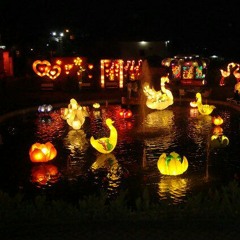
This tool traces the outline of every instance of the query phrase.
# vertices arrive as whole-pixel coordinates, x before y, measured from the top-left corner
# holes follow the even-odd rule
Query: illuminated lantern
[[[159,170],[161,174],[166,175],[179,175],[185,172],[188,168],[188,161],[186,157],[184,155],[182,159],[179,154],[175,152],[171,152],[168,156],[166,153],[164,153],[160,156],[158,161],[157,164]]]
[[[47,71],[46,75],[51,79],[53,80],[57,78],[61,73],[61,67],[57,65],[53,65],[55,66],[46,67],[46,71]]]
[[[37,142],[32,145],[29,151],[30,160],[33,162],[47,162],[53,160],[57,155],[57,151],[51,142],[46,142],[48,143],[42,144]]]
[[[41,113],[47,113],[51,112],[53,108],[52,105],[42,104],[44,105],[40,105],[38,108],[38,112]]]
[[[106,120],[106,124],[108,127],[110,131],[110,135],[107,137],[103,137],[98,139],[94,139],[93,135],[92,137],[91,135],[90,142],[91,144],[98,152],[106,154],[112,152],[115,148],[116,147],[118,134],[116,129],[113,125],[114,121],[112,119],[108,118]]]
[[[195,101],[191,101],[190,104],[191,107],[196,108],[197,106],[197,102]]]
[[[125,119],[128,118],[132,117],[132,111],[129,109],[122,109],[119,111],[119,115],[120,117]]]
[[[94,103],[93,106],[94,109],[99,109],[100,108],[100,104],[98,103]]]
[[[35,73],[41,77],[45,76],[47,74],[47,70],[46,69],[51,66],[51,63],[50,62],[46,60],[42,61],[41,60],[38,60],[34,61],[34,62],[32,66]]]
[[[212,135],[211,138],[211,147],[214,148],[221,148],[225,147],[229,144],[229,140],[228,137],[227,137],[224,135]]]
[[[223,129],[219,126],[215,126],[213,129],[213,135],[222,135],[223,133]]]
[[[212,119],[214,125],[218,126],[222,125],[223,121],[223,119],[219,116],[213,116]]]

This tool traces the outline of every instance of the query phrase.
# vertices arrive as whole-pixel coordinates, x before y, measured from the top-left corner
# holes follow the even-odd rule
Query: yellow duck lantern
[[[184,155],[182,159],[181,157],[178,153],[174,152],[172,152],[168,155],[165,153],[161,154],[161,155],[158,160],[157,165],[158,168],[161,174],[166,175],[179,175],[185,172],[188,168],[188,161],[186,157]]]
[[[109,137],[103,137],[98,139],[94,139],[93,135],[92,137],[91,135],[90,142],[91,144],[93,148],[94,148],[99,152],[105,154],[107,154],[111,152],[115,149],[117,142],[118,134],[116,129],[113,125],[114,121],[110,118],[107,118],[106,120],[106,124],[108,127],[110,131],[110,133]]]
[[[216,107],[214,105],[202,104],[202,97],[201,93],[197,92],[199,93],[196,93],[197,105],[198,110],[200,114],[205,115],[210,115]]]

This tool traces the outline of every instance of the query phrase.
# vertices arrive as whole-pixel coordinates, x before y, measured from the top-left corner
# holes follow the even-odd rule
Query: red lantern
[[[129,109],[122,109],[119,111],[119,115],[120,117],[125,119],[128,118],[132,117],[132,111]]]
[[[47,162],[55,158],[57,154],[57,150],[55,148],[52,143],[48,142],[44,144],[38,143],[34,143],[31,147],[29,151],[30,160],[33,162]]]

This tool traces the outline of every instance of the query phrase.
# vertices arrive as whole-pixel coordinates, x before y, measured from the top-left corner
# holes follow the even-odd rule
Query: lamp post
[[[55,32],[51,32],[51,39],[54,41],[58,43],[59,53],[61,56],[63,53],[63,41],[64,33],[62,32],[58,32],[60,33],[53,31]]]

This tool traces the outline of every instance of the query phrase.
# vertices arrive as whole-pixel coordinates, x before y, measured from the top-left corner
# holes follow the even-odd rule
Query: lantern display
[[[192,108],[196,108],[197,106],[197,102],[196,101],[192,101],[191,100],[190,105]]]
[[[217,126],[219,126],[223,124],[223,119],[219,116],[213,116],[212,119],[213,124]]]
[[[197,105],[199,113],[203,115],[210,115],[216,107],[214,105],[202,104],[202,97],[201,93],[197,92],[199,93],[196,93]]]
[[[222,135],[223,134],[223,130],[222,127],[218,126],[215,126],[213,129],[213,135]]]
[[[60,174],[58,169],[55,165],[49,164],[50,165],[41,164],[43,165],[35,166],[33,167],[31,171],[31,181],[34,183],[38,184],[39,186],[43,186],[50,185],[57,182],[59,179]]]
[[[94,109],[99,109],[100,108],[100,104],[98,103],[94,103],[93,106]]]
[[[50,142],[44,143],[46,144],[39,143],[37,142],[32,145],[29,151],[30,160],[33,162],[47,162],[53,160],[57,155],[57,151],[53,144]]]
[[[148,82],[147,84],[146,81],[143,86],[143,92],[146,97],[147,97],[146,106],[151,109],[161,110],[165,109],[169,106],[173,104],[173,96],[171,91],[167,89],[166,89],[165,85],[166,81],[168,84],[169,80],[168,76],[165,76],[161,77],[161,90],[157,91],[152,87],[151,89]]]
[[[122,109],[119,111],[119,115],[120,117],[125,119],[133,117],[132,116],[132,111],[129,109]]]
[[[38,112],[41,113],[48,113],[52,111],[53,107],[52,105],[48,104],[42,104],[44,105],[40,105],[38,108]]]
[[[161,154],[157,163],[158,168],[161,174],[166,175],[179,175],[185,172],[188,168],[188,161],[186,157],[184,155],[182,159],[179,154],[175,152],[171,152],[168,156],[166,153]]]
[[[61,111],[60,109],[62,119],[66,120],[69,126],[71,126],[73,129],[78,130],[81,128],[85,121],[85,117],[88,117],[89,115],[87,108],[84,105],[83,107],[79,105],[75,99],[71,99],[68,108],[61,108]]]
[[[229,143],[229,141],[228,137],[227,137],[224,135],[212,135],[211,137],[211,141],[210,146],[213,148],[222,148],[226,147]]]
[[[92,136],[91,135],[90,142],[91,144],[98,152],[106,154],[112,152],[116,146],[117,142],[118,134],[116,129],[113,125],[114,121],[112,119],[108,118],[106,120],[106,124],[110,131],[110,133],[109,137],[104,137],[97,139],[96,139]]]

